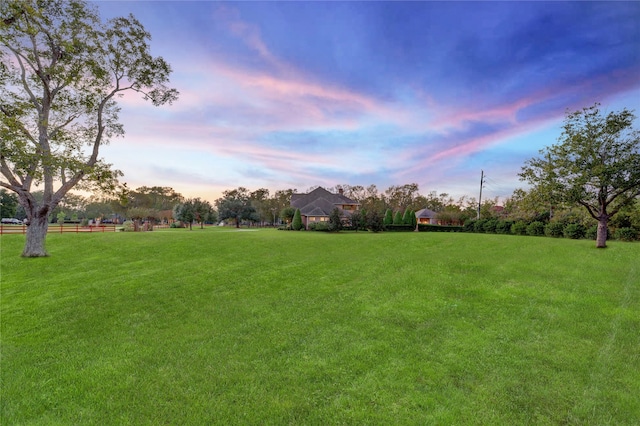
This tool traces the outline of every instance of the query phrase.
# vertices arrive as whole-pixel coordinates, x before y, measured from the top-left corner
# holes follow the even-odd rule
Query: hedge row
[[[462,226],[446,225],[423,224],[419,224],[418,227],[419,232],[464,232],[464,228]]]
[[[384,228],[385,231],[396,232],[410,232],[415,231],[415,226],[408,224],[391,224],[389,225],[385,225]]]
[[[529,223],[522,221],[505,221],[494,219],[482,219],[478,220],[469,220],[463,225],[464,232],[489,233],[553,237],[557,238],[562,237],[573,239],[580,239],[585,238],[595,240],[597,235],[597,225],[593,225],[588,228],[579,223],[570,223],[554,222],[544,223],[540,221],[534,221]],[[633,241],[640,240],[640,232],[633,228],[618,228],[612,236],[616,239],[624,241]],[[612,237],[608,230],[608,239]]]

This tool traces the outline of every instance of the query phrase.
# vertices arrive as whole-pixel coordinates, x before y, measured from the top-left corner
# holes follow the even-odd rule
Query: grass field
[[[611,241],[605,250],[595,249],[592,241],[476,234],[402,233],[301,233],[267,230],[237,231],[226,228],[81,235],[49,235],[47,245],[51,258],[21,259],[24,236],[1,237],[1,406],[1,425],[209,424],[304,425],[538,425],[640,425],[640,244]]]

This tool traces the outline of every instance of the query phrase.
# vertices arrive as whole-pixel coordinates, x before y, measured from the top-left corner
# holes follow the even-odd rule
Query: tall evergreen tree
[[[301,213],[299,209],[296,209],[296,210],[293,217],[292,224],[292,229],[297,231],[302,229],[303,225],[301,217]]]
[[[408,207],[407,209],[405,209],[402,219],[402,224],[406,225],[410,225],[411,223],[411,211]]]
[[[385,213],[383,223],[385,226],[393,224],[393,213],[391,209],[387,209]]]
[[[397,211],[394,217],[393,224],[396,225],[401,225],[403,222],[403,215],[401,211]]]

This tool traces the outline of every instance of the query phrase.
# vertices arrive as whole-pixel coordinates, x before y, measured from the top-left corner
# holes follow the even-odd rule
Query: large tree
[[[385,192],[386,196],[386,200],[390,207],[396,210],[404,211],[407,208],[413,205],[413,201],[418,194],[418,184],[414,183],[398,186],[390,186]]]
[[[177,90],[166,87],[171,69],[162,58],[151,56],[149,46],[150,35],[133,16],[115,18],[102,23],[95,8],[80,0],[3,0],[0,5],[0,186],[15,192],[25,210],[29,224],[23,256],[44,256],[48,217],[62,199],[72,188],[93,183],[104,188],[113,185],[119,173],[99,158],[99,148],[113,138],[124,134],[118,119],[117,98],[127,92],[136,92],[157,106],[177,100]],[[38,187],[44,191],[43,201],[37,201],[33,196],[33,190]]]
[[[173,209],[173,214],[175,219],[189,224],[189,229],[192,229],[192,225],[194,221],[199,223],[201,228],[204,228],[204,222],[213,222],[217,221],[217,214],[210,203],[208,201],[197,198],[192,199],[189,199],[182,203],[175,205]]]
[[[223,191],[223,197],[216,200],[215,204],[217,208],[220,220],[232,219],[235,223],[236,228],[240,228],[240,222],[244,220],[256,220],[257,216],[255,208],[251,205],[251,195],[247,189],[243,187],[232,190]]]
[[[621,111],[604,114],[599,110],[599,103],[595,105],[567,114],[558,143],[541,151],[542,156],[527,161],[520,174],[521,178],[536,187],[553,188],[554,198],[583,206],[598,223],[596,245],[599,249],[606,247],[608,221],[621,209],[633,202],[640,194],[640,132],[633,130],[634,114],[625,108]]]
[[[261,226],[266,222],[269,222],[273,217],[273,213],[272,211],[274,204],[269,197],[269,190],[265,188],[261,188],[251,192],[249,197],[252,205],[254,208]]]
[[[142,186],[133,191],[128,191],[127,195],[129,206],[151,208],[159,211],[170,210],[177,204],[183,202],[184,198],[181,194],[176,192],[172,187],[164,187],[154,186],[152,187]]]

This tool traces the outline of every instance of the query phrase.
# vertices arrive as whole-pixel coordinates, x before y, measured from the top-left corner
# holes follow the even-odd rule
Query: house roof
[[[292,194],[291,199],[291,206],[300,209],[301,214],[307,216],[329,216],[332,210],[339,206],[346,205],[359,205],[359,203],[341,194],[334,194],[321,187],[319,187],[306,194]]]
[[[425,208],[425,209],[418,210],[415,214],[417,219],[424,218],[435,218],[437,215],[437,213],[431,210]]]

